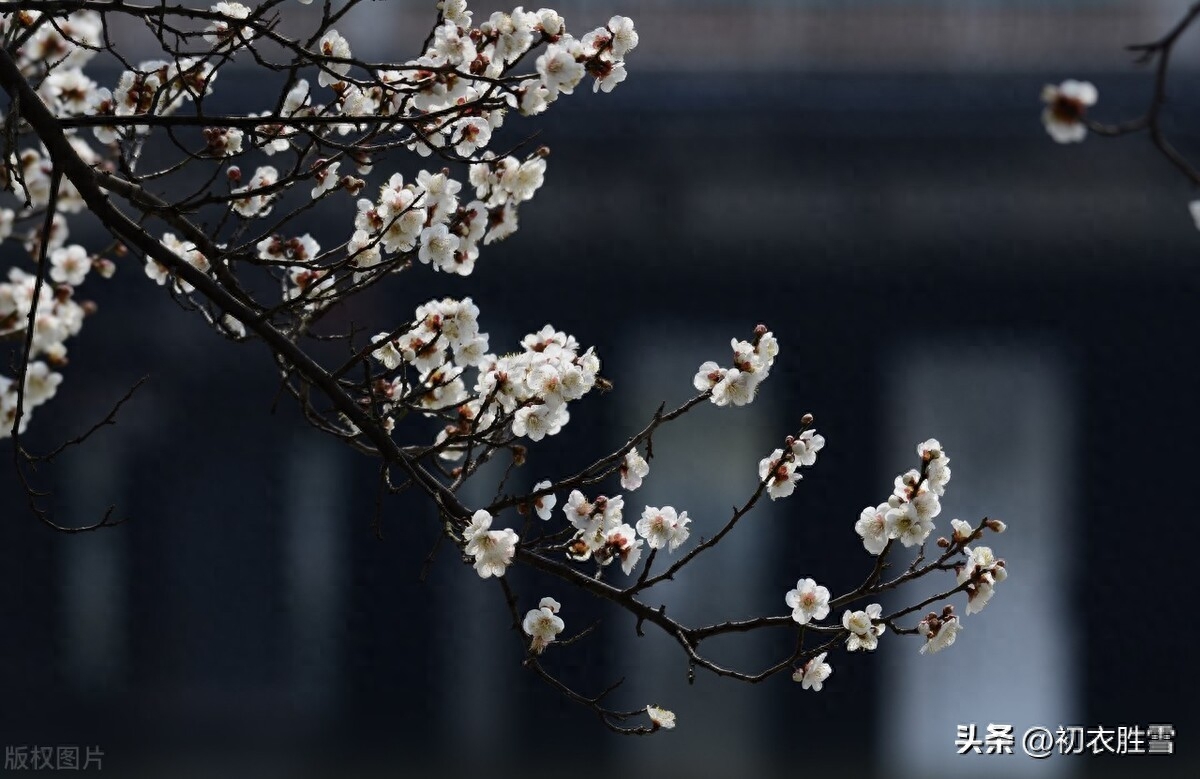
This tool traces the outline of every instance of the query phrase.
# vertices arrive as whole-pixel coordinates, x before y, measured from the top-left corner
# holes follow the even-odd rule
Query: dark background
[[[858,67],[820,73],[636,69],[611,96],[576,95],[536,122],[553,151],[545,187],[521,212],[521,231],[485,252],[470,280],[414,273],[363,311],[386,322],[432,296],[471,294],[496,351],[549,321],[597,348],[616,391],[581,402],[564,434],[533,455],[523,485],[586,462],[638,429],[661,400],[684,400],[695,364],[724,357],[727,341],[766,321],[783,347],[760,401],[745,409],[701,409],[663,443],[683,465],[650,464],[676,491],[669,501],[711,521],[753,486],[753,466],[810,410],[830,443],[795,495],[740,532],[760,538],[683,596],[706,601],[749,567],[769,581],[767,602],[735,604],[734,616],[777,612],[797,575],[852,588],[869,566],[851,529],[861,507],[885,497],[893,475],[914,465],[913,443],[940,435],[965,492],[952,479],[938,531],[986,494],[985,514],[1056,527],[1049,579],[1023,575],[1021,558],[1010,554],[1011,576],[953,649],[921,662],[935,666],[961,650],[975,667],[969,676],[943,676],[923,694],[950,702],[970,697],[979,679],[1037,685],[1069,670],[1068,721],[1017,721],[1015,726],[1173,723],[1178,733],[1174,757],[957,758],[972,775],[1193,776],[1196,678],[1190,662],[1197,380],[1192,359],[1200,238],[1185,206],[1193,193],[1143,137],[1057,147],[1038,124],[1040,86],[1068,75],[1096,82],[1104,119],[1134,116],[1149,97],[1145,73],[1022,67],[909,72]],[[802,692],[785,676],[747,691],[704,675],[687,691],[682,657],[630,639],[633,621],[514,569],[510,579],[528,601],[554,591],[571,631],[603,617],[598,635],[546,661],[587,690],[631,673],[619,704],[661,703],[679,714],[679,728],[636,743],[617,738],[520,668],[520,642],[509,633],[498,590],[442,550],[424,584],[417,577],[434,535],[430,507],[409,496],[386,502],[381,542],[370,529],[375,497],[373,464],[308,430],[285,401],[270,414],[276,383],[262,346],[229,346],[165,299],[133,264],[93,293],[101,308],[76,342],[59,396],[36,415],[29,440],[49,444],[91,422],[141,374],[151,378],[112,429],[46,475],[63,520],[83,524],[112,502],[131,520],[117,529],[71,537],[51,534],[28,513],[11,473],[0,474],[0,733],[5,744],[101,744],[116,775],[371,775],[427,773],[697,775],[904,774],[895,731],[930,740],[921,722],[894,720],[886,665],[836,651],[824,692]],[[1063,497],[1064,512],[1035,518],[1013,515],[1031,489],[1005,469],[1023,453],[967,456],[935,428],[908,441],[902,374],[929,353],[961,380],[921,399],[936,416],[1024,442],[1020,421],[994,418],[997,396],[1025,409],[1024,380],[1005,371],[1011,353],[1051,375],[1065,402],[1045,419],[1061,474],[1038,488]],[[1021,644],[1022,616],[999,611],[1008,592],[1020,593],[1068,638],[1065,664],[1006,664],[1003,646]],[[1172,81],[1171,130],[1181,148],[1197,152],[1196,78],[1185,67]],[[967,640],[993,616],[1005,627],[995,646]],[[707,480],[741,485],[710,507]],[[313,227],[318,240],[338,240],[340,220]],[[704,437],[710,428],[746,438],[743,444]],[[936,731],[932,741],[951,751],[955,732]]]

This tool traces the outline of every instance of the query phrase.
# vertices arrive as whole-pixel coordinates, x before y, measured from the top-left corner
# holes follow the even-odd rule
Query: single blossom
[[[798,623],[803,625],[814,619],[819,620],[825,618],[829,612],[829,604],[830,592],[826,587],[817,585],[813,579],[807,578],[798,581],[795,589],[789,591],[785,597],[785,604],[792,609],[792,618]]]
[[[827,652],[823,652],[810,659],[800,668],[793,673],[793,680],[801,683],[803,689],[812,689],[819,692],[822,688],[824,681],[832,674],[832,666],[825,662]]]
[[[646,709],[648,715],[652,722],[655,729],[674,729],[676,722],[676,717],[674,713],[663,708],[653,705],[648,705]]]

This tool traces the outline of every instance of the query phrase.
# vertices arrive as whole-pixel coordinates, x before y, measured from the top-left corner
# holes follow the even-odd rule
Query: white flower
[[[917,447],[917,453],[920,458],[930,460],[938,458],[944,454],[940,442],[936,439],[931,438],[921,443]]]
[[[459,249],[460,240],[458,236],[450,233],[447,224],[440,223],[423,229],[420,236],[421,247],[418,253],[418,259],[423,263],[431,263],[436,270],[449,270],[453,265],[455,253]]]
[[[994,585],[1005,580],[1007,576],[1007,570],[1003,560],[996,559],[990,547],[978,546],[974,548],[963,548],[968,557],[967,563],[957,569],[957,580],[960,585],[967,584],[968,604],[966,610],[967,615],[980,612],[990,600],[994,592]]]
[[[542,653],[548,644],[554,641],[557,635],[562,632],[565,626],[564,622],[556,613],[560,605],[551,598],[543,598],[538,609],[530,610],[523,620],[522,627],[525,633],[531,637],[531,651],[537,654]]]
[[[919,518],[923,520],[930,520],[940,514],[941,509],[939,499],[937,494],[929,490],[923,488],[918,494],[911,499],[914,510]]]
[[[854,611],[846,610],[843,615],[842,623],[844,628],[850,632],[847,642],[847,651],[856,651],[861,650],[872,651],[878,647],[878,636],[886,630],[884,624],[874,624],[881,617],[882,607],[878,604],[869,604],[865,610]]]
[[[697,390],[702,392],[712,390],[722,379],[726,370],[721,368],[713,361],[707,361],[700,366],[698,371],[693,380],[693,385]]]
[[[481,117],[471,117],[457,122],[454,126],[458,132],[458,139],[455,146],[455,151],[461,156],[469,156],[477,150],[485,148],[490,140],[492,129],[487,120]]]
[[[795,439],[791,446],[791,450],[797,463],[802,466],[811,466],[815,464],[817,453],[825,446],[825,438],[812,430],[806,430]]]
[[[760,461],[758,468],[759,480],[767,483],[767,491],[772,500],[791,495],[794,491],[795,483],[802,478],[797,469],[797,463],[792,459],[784,459],[784,451],[776,448],[771,455]]]
[[[690,521],[686,511],[677,514],[675,508],[668,506],[660,508],[647,506],[643,512],[636,528],[639,535],[646,539],[647,544],[652,550],[666,547],[672,552],[687,539],[690,533],[687,526]]]
[[[492,517],[490,513],[483,509],[475,511],[471,521],[463,532],[463,541],[469,543],[487,532],[490,528],[492,521]]]
[[[610,62],[606,55],[596,61],[593,67],[593,73],[596,77],[593,88],[594,92],[602,91],[609,94],[618,84],[623,82],[627,76],[627,72],[623,62]]]
[[[948,464],[950,458],[943,456],[929,462],[926,468],[926,482],[930,491],[939,496],[944,494],[945,488],[951,477],[951,470]]]
[[[628,17],[620,16],[612,16],[607,25],[608,29],[613,33],[611,50],[614,57],[621,58],[638,45],[639,37],[634,28],[633,20]]]
[[[27,409],[31,409],[52,399],[63,379],[62,375],[51,370],[47,363],[40,361],[30,362],[26,370],[24,402]]]
[[[824,662],[828,653],[822,652],[809,660],[804,666],[793,673],[793,680],[802,683],[802,689],[812,689],[819,692],[822,688],[823,682],[832,674],[832,666]]]
[[[907,502],[898,507],[889,509],[885,516],[885,523],[889,538],[898,539],[907,548],[924,542],[935,527],[927,516],[923,517],[914,502]]]
[[[378,343],[383,342],[383,345],[376,349],[372,353],[372,357],[379,361],[389,370],[395,370],[403,361],[403,357],[394,340],[386,340],[389,334],[385,332],[377,335],[372,338],[372,343]]]
[[[532,199],[537,190],[542,186],[547,165],[546,160],[540,157],[522,162],[519,166],[510,166],[505,168],[500,178],[500,186],[507,190],[514,201],[521,202]]]
[[[953,530],[954,541],[960,543],[964,543],[969,540],[973,534],[974,528],[967,522],[960,519],[951,519],[951,526]]]
[[[536,68],[551,99],[559,94],[570,94],[583,77],[585,73],[584,65],[576,60],[567,48],[557,43],[548,44],[545,51],[536,61]]]
[[[629,451],[625,456],[620,467],[620,479],[623,489],[634,490],[640,487],[643,479],[649,472],[649,466],[647,462],[640,454],[636,448]]]
[[[222,46],[236,38],[243,42],[251,40],[254,33],[249,29],[244,29],[239,25],[224,21],[215,21],[206,28],[205,40],[216,46]],[[226,17],[231,20],[243,20],[249,17],[250,9],[240,2],[218,2],[209,9]]]
[[[610,554],[620,558],[623,572],[628,576],[640,558],[643,541],[636,537],[634,529],[626,524],[621,524],[609,532],[606,538],[606,546]]]
[[[792,618],[798,623],[803,625],[814,619],[819,620],[827,616],[829,612],[829,591],[826,587],[817,585],[813,579],[805,578],[798,581],[795,589],[789,591],[784,598],[787,606],[793,609]]]
[[[77,286],[83,282],[92,265],[91,258],[82,246],[74,244],[65,248],[56,249],[50,254],[51,269],[49,274],[51,279],[56,282]]]
[[[551,493],[533,499],[533,504],[534,508],[539,518],[543,520],[550,520],[552,510],[556,504],[556,497]],[[533,491],[536,492],[551,486],[551,482],[547,480],[539,482],[533,486]]]
[[[646,708],[647,713],[655,728],[672,729],[675,727],[676,717],[674,713],[663,708],[653,705],[648,705]]]
[[[562,510],[570,523],[579,530],[586,533],[590,532],[594,533],[598,528],[603,517],[594,516],[596,512],[596,507],[594,503],[588,501],[584,495],[578,490],[572,490]]]
[[[489,530],[493,517],[485,510],[478,510],[473,516],[472,521],[464,533],[464,552],[475,557],[474,566],[480,578],[487,578],[492,576],[501,577],[514,557],[519,537],[512,529]]]
[[[553,413],[557,410],[546,404],[527,406],[518,409],[513,419],[512,426],[513,435],[520,437],[527,437],[534,442],[539,441],[550,433],[553,426],[551,419]]]
[[[318,44],[318,52],[325,57],[332,57],[340,59],[349,59],[351,55],[350,47],[346,39],[335,30],[330,29],[320,40]],[[326,87],[341,80],[337,77],[346,75],[349,71],[350,67],[349,63],[321,62],[322,68],[318,78],[319,86]]]
[[[340,162],[325,165],[323,160],[316,163],[322,165],[315,173],[315,184],[310,193],[310,199],[316,200],[326,193],[335,189],[340,185],[340,178],[338,175],[338,170]]]
[[[957,634],[962,628],[960,621],[952,615],[945,619],[938,619],[935,615],[932,619],[922,620],[918,625],[918,631],[928,639],[920,648],[920,654],[935,653],[953,644]]]
[[[864,546],[868,552],[874,555],[878,555],[882,553],[889,539],[889,533],[885,517],[890,508],[889,504],[883,503],[876,507],[869,506],[863,509],[855,525],[855,531],[862,537]]]
[[[761,379],[761,375],[732,368],[724,371],[722,377],[712,388],[712,402],[719,406],[733,405],[738,406],[746,405],[752,401],[758,384]]]
[[[1085,119],[1087,109],[1096,103],[1098,96],[1097,90],[1091,83],[1074,80],[1066,80],[1058,86],[1046,85],[1042,92],[1042,100],[1046,105],[1042,115],[1042,121],[1047,131],[1056,142],[1061,143],[1079,142],[1084,140],[1087,134]]]

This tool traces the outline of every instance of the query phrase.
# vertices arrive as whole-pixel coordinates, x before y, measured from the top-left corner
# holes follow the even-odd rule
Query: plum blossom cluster
[[[906,547],[923,544],[935,528],[932,521],[941,511],[940,499],[951,476],[949,461],[936,439],[930,439],[916,447],[922,463],[920,470],[914,469],[896,477],[894,490],[885,503],[864,508],[855,526],[855,530],[862,539],[865,549],[873,555],[881,555],[892,541],[897,540]]]
[[[913,628],[906,629],[896,626],[894,619],[914,609],[903,610],[886,617],[880,604],[873,602],[861,609],[846,609],[842,612],[840,632],[835,626],[816,624],[828,616],[832,608],[889,589],[909,579],[935,571],[954,570],[956,586],[927,603],[964,591],[968,598],[966,614],[978,613],[992,596],[995,585],[1007,577],[1004,560],[996,558],[990,546],[972,545],[988,530],[999,533],[1006,529],[1005,523],[987,517],[976,528],[959,519],[951,520],[951,538],[938,538],[935,545],[944,552],[938,559],[919,568],[925,557],[924,544],[933,529],[932,518],[940,512],[940,499],[950,478],[949,458],[937,439],[929,439],[916,446],[922,465],[895,478],[895,490],[886,503],[864,509],[855,529],[869,552],[879,557],[875,571],[860,588],[831,602],[830,591],[811,578],[801,578],[783,599],[791,611],[790,619],[802,627],[812,625],[824,633],[836,633],[835,640],[844,638],[846,651],[874,651],[889,626],[899,633],[917,633],[926,639],[919,652],[933,654],[953,644],[962,627],[952,605],[946,603],[941,612],[931,611]],[[833,668],[826,662],[827,652],[813,653],[793,671],[793,678],[805,689],[819,690]],[[880,584],[885,558],[896,539],[905,547],[922,545],[917,557],[905,573],[890,583]],[[767,470],[760,471],[762,479],[768,479],[784,453],[777,449]],[[816,456],[811,441],[803,447],[805,455]],[[962,556],[962,562],[950,562],[957,554]],[[806,414],[805,425],[812,422]]]
[[[641,557],[643,545],[653,550],[664,549],[672,553],[689,538],[691,519],[686,511],[678,511],[672,506],[646,506],[634,528],[624,522],[624,497],[619,495],[610,497],[601,495],[590,501],[580,490],[572,490],[562,511],[576,532],[566,548],[568,558],[577,562],[593,560],[602,568],[618,559],[625,574],[631,574]],[[549,486],[549,482],[542,482],[535,490]],[[549,518],[548,510],[542,518]]]
[[[305,45],[297,40],[288,45],[297,63],[266,110],[243,115],[262,122],[229,126],[189,122],[203,145],[186,150],[184,130],[169,130],[172,142],[187,155],[179,167],[212,159],[229,183],[228,196],[209,194],[202,199],[222,206],[239,239],[253,222],[281,212],[288,192],[302,185],[313,201],[341,195],[356,198],[367,182],[344,170],[349,163],[364,177],[388,150],[403,147],[469,164],[468,175],[460,182],[446,169],[388,176],[374,197],[357,199],[352,232],[345,243],[325,252],[310,232],[288,230],[289,214],[248,243],[214,241],[217,252],[197,246],[176,230],[160,233],[162,246],[212,278],[215,264],[221,284],[238,283],[232,259],[271,269],[281,284],[281,300],[300,316],[313,316],[385,274],[420,263],[455,275],[471,275],[482,246],[508,237],[517,229],[517,209],[543,186],[548,150],[542,148],[522,159],[488,150],[493,134],[510,114],[537,115],[590,75],[596,91],[609,91],[626,77],[626,57],[639,43],[632,20],[618,15],[579,38],[568,32],[562,15],[548,8],[475,15],[462,0],[439,3],[440,19],[420,57],[380,66],[353,59],[352,41],[327,24]],[[263,62],[257,44],[269,34],[275,46],[282,40],[251,3],[217,2],[206,6],[162,8],[156,23],[164,50],[171,40],[190,40],[189,53],[134,63],[112,50],[100,12],[23,10],[0,14],[0,29],[14,41],[14,61],[52,113],[64,122],[66,136],[84,163],[100,171],[117,171],[137,184],[141,149],[163,120],[204,118],[210,112],[219,69],[238,58]],[[465,437],[501,418],[516,436],[536,440],[555,433],[567,422],[566,401],[577,399],[593,385],[599,363],[591,352],[489,356],[484,343],[455,346],[457,365],[421,357],[417,382],[391,382],[384,401],[392,403],[397,390],[419,392],[418,404],[432,411],[467,403],[471,397],[461,379],[461,367],[480,367],[479,397],[465,407],[457,431]],[[3,211],[9,222],[35,216],[51,203],[52,164],[44,149],[35,146],[12,151],[4,167],[4,183],[25,205],[19,212]],[[68,214],[82,213],[85,204],[72,183],[63,177],[56,193],[52,249],[64,249]],[[186,296],[195,291],[157,259],[146,255],[143,268],[150,279]],[[103,85],[85,72],[88,65],[107,52],[121,65],[114,80]],[[355,132],[380,142],[326,141]],[[296,159],[268,165],[258,158],[286,153]],[[407,339],[421,341],[429,328],[417,328]],[[88,144],[86,132],[104,147],[99,153]],[[482,398],[492,386],[500,387],[489,404]],[[72,274],[82,267],[72,249]]]
[[[492,356],[486,353],[489,341],[488,335],[480,331],[478,320],[479,310],[470,298],[459,300],[447,298],[439,301],[430,301],[417,308],[410,326],[398,333],[380,333],[372,338],[372,356],[390,372],[397,372],[393,379],[379,379],[375,388],[383,404],[382,411],[385,415],[404,405],[414,405],[430,412],[457,406],[468,401],[469,395],[462,376],[466,368],[479,366]],[[416,372],[415,381],[410,371]]]
[[[759,462],[758,475],[761,482],[765,483],[768,495],[773,500],[791,495],[802,476],[799,472],[800,467],[810,467],[815,464],[817,453],[825,446],[825,438],[812,429],[808,429],[795,436],[788,436],[785,442],[785,448],[775,450]],[[811,422],[811,415],[806,415],[806,424]]]
[[[478,329],[479,308],[468,298],[460,301],[448,298],[419,306],[410,325],[396,333],[381,333],[373,337],[372,357],[396,376],[378,381],[375,387],[387,415],[402,407],[418,407],[427,412],[456,408],[456,421],[443,427],[435,440],[444,459],[461,459],[474,435],[497,436],[507,427],[512,436],[537,441],[560,432],[570,419],[568,404],[587,395],[597,383],[600,364],[592,349],[582,351],[575,338],[548,325],[521,340],[522,352],[500,356],[488,352],[489,336]],[[472,389],[468,390],[462,375],[468,367],[479,373]],[[409,369],[417,373],[415,381]]]
[[[941,613],[931,611],[918,625],[918,632],[927,639],[920,649],[920,654],[935,653],[953,644],[958,633],[962,628],[960,621],[954,613],[953,605],[946,604]]]
[[[67,365],[67,340],[79,334],[86,316],[96,309],[91,301],[78,302],[74,293],[94,268],[101,277],[110,277],[116,268],[111,261],[94,258],[79,244],[62,245],[67,235],[65,222],[56,222],[60,227],[52,232],[50,243],[46,246],[49,269],[46,280],[39,287],[37,277],[17,267],[9,268],[6,282],[0,282],[0,338],[23,340],[29,336],[29,362],[25,372],[19,433],[23,433],[28,426],[33,409],[52,399],[63,379],[63,375],[54,369]],[[11,436],[18,410],[19,386],[16,378],[0,374],[0,439]],[[8,239],[12,234],[14,219],[19,218],[11,209],[0,209],[0,240]],[[35,230],[25,240],[26,252],[37,255],[40,239],[39,231]],[[32,333],[28,332],[31,311],[35,308]]]
[[[710,393],[710,400],[714,405],[721,406],[733,405],[738,406],[746,405],[752,402],[759,386],[767,376],[779,351],[778,342],[766,326],[761,324],[756,327],[752,341],[731,339],[733,354],[731,367],[721,367],[716,361],[706,361],[700,367],[693,380],[693,385],[698,391]]]

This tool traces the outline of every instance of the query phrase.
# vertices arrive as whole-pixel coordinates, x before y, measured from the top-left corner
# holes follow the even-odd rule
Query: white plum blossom
[[[612,62],[602,57],[591,68],[596,78],[593,87],[593,92],[603,91],[609,93],[619,84],[626,80],[627,72],[623,62]]]
[[[801,683],[803,689],[821,690],[824,682],[832,673],[832,666],[824,661],[828,652],[823,652],[811,658],[800,668],[794,671],[792,679]]]
[[[773,500],[791,495],[794,491],[795,483],[803,477],[797,470],[798,465],[796,461],[790,457],[784,457],[784,449],[776,449],[767,457],[761,460],[758,467],[759,480],[766,483],[768,495]]]
[[[728,405],[741,406],[749,404],[754,398],[757,387],[760,380],[755,374],[732,368],[725,371],[722,377],[712,389],[712,401],[715,405],[722,406]]]
[[[489,512],[481,509],[475,512],[471,522],[463,533],[465,553],[474,557],[474,567],[481,578],[502,577],[513,559],[519,538],[512,529],[490,530],[493,519]]]
[[[733,405],[740,406],[752,402],[759,385],[769,374],[774,359],[778,354],[778,342],[763,324],[755,328],[755,338],[753,342],[732,339],[733,357],[733,368],[723,368],[713,361],[703,363],[692,381],[697,390],[711,392],[710,401],[717,406]]]
[[[788,591],[785,597],[785,604],[792,609],[792,619],[802,626],[812,620],[819,620],[825,618],[828,614],[830,609],[829,604],[830,592],[826,587],[818,585],[812,578],[799,579],[795,589]]]
[[[878,645],[878,637],[885,631],[885,625],[875,622],[881,618],[882,608],[879,604],[870,604],[863,610],[854,611],[846,610],[843,615],[842,623],[845,630],[850,631],[847,640],[847,651],[874,651]]]
[[[663,708],[653,705],[648,705],[646,708],[647,714],[651,721],[655,729],[674,729],[676,722],[676,715],[672,712]]]
[[[340,184],[338,173],[340,162],[325,164],[324,159],[315,164],[315,184],[310,193],[310,198],[316,200],[325,194],[338,188]]]
[[[812,466],[816,463],[817,453],[825,446],[825,438],[812,430],[806,430],[796,437],[790,447],[793,455],[798,465],[808,467]]]
[[[278,170],[272,166],[260,166],[256,170],[248,184],[231,190],[231,194],[245,196],[232,200],[232,209],[242,217],[262,217],[268,215],[271,210],[271,205],[276,193],[269,191],[264,191],[275,186],[278,182],[279,176]]]
[[[611,50],[614,57],[622,58],[639,44],[639,36],[635,29],[633,20],[628,17],[620,16],[612,16],[607,25],[608,30],[612,32]]]
[[[693,384],[696,389],[702,392],[711,390],[722,380],[725,371],[714,361],[707,361],[701,365],[693,380]]]
[[[1042,90],[1042,102],[1046,104],[1042,114],[1042,121],[1047,131],[1055,141],[1062,144],[1083,141],[1087,134],[1086,117],[1087,109],[1097,102],[1098,92],[1092,83],[1075,80],[1067,80],[1056,86],[1047,84]]]
[[[248,27],[235,22],[249,18],[251,9],[240,2],[219,2],[211,7],[212,11],[228,18],[233,22],[221,20],[212,22],[206,30],[205,40],[212,45],[220,47],[245,43],[253,39],[254,32]]]
[[[915,502],[905,502],[898,507],[889,509],[885,516],[885,524],[889,538],[899,540],[906,548],[923,543],[934,529],[934,525],[927,515],[923,515],[919,510]]]
[[[76,286],[81,285],[92,266],[91,257],[83,247],[76,243],[67,247],[55,249],[50,255],[51,270],[49,274],[52,281]]]
[[[599,524],[603,517],[596,517],[597,507],[593,502],[588,501],[582,492],[576,489],[571,492],[566,503],[563,508],[564,513],[570,523],[579,530],[585,533],[594,532],[599,529]]]
[[[578,62],[567,46],[557,43],[551,43],[536,61],[536,69],[542,80],[542,84],[552,99],[559,94],[571,94],[574,88],[582,79],[585,73],[584,65]]]
[[[451,234],[448,227],[444,224],[437,224],[423,230],[420,237],[420,249],[417,257],[422,263],[431,264],[438,270],[448,270],[453,268],[454,256],[459,247],[460,240],[458,236]]]
[[[965,585],[968,596],[967,615],[980,612],[994,594],[994,585],[1007,579],[1007,569],[1003,560],[996,558],[991,548],[986,546],[977,546],[963,550],[967,555],[967,562],[957,568],[957,580],[959,585]]]
[[[968,542],[972,537],[975,529],[967,522],[960,519],[952,519],[950,523],[953,531],[953,540],[960,544]]]
[[[348,41],[335,30],[331,29],[324,34],[318,43],[317,50],[323,56],[345,60],[351,58],[351,51]],[[319,86],[327,87],[340,81],[340,77],[349,73],[350,63],[323,61],[321,65],[321,71],[318,78]]]
[[[535,511],[539,518],[545,521],[551,518],[553,509],[556,504],[556,498],[554,494],[550,493],[533,499],[533,504]],[[533,490],[534,492],[551,487],[551,481],[541,481],[534,485]]]
[[[53,371],[47,363],[40,361],[34,361],[29,363],[26,371],[24,403],[30,408],[38,406],[52,399],[63,379],[62,375]]]
[[[543,598],[537,609],[530,610],[526,615],[522,623],[522,629],[531,639],[531,651],[535,654],[541,654],[544,650],[564,629],[565,623],[557,614],[559,607],[558,602],[551,598]]]
[[[634,528],[626,524],[621,524],[608,532],[605,541],[605,547],[610,559],[620,559],[623,572],[629,575],[640,558],[643,541],[637,537]]]
[[[636,526],[637,533],[644,538],[651,549],[667,548],[671,553],[691,535],[688,526],[690,519],[685,511],[677,513],[672,506],[659,507],[646,506]]]
[[[855,530],[862,539],[864,546],[868,552],[874,555],[880,555],[886,546],[890,537],[886,517],[887,512],[892,509],[887,502],[875,507],[869,506],[863,509],[855,525]]]
[[[621,485],[623,489],[632,491],[638,489],[649,472],[649,465],[635,447],[625,454],[619,469]]]
[[[961,622],[952,613],[940,619],[937,614],[932,614],[918,624],[918,630],[920,634],[926,637],[926,641],[919,650],[921,654],[935,653],[953,644],[958,633],[962,628]]]

